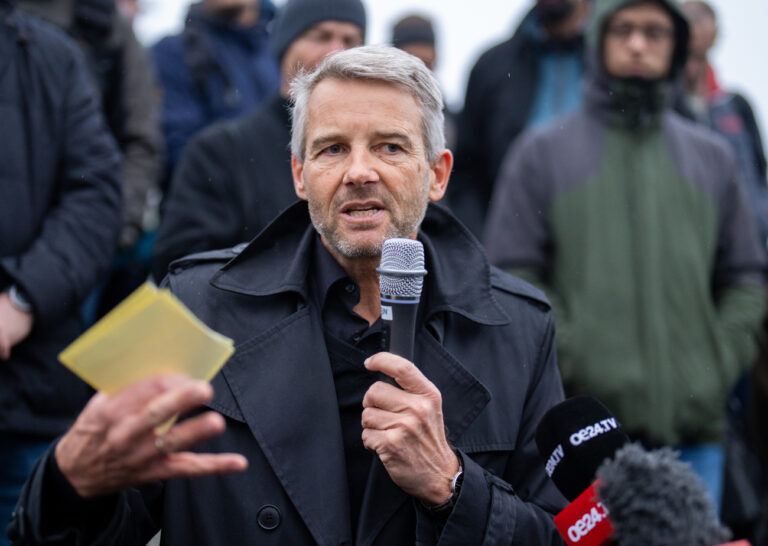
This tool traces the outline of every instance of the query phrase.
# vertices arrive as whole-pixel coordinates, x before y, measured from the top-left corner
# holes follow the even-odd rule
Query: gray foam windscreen
[[[423,244],[416,240],[397,238],[385,240],[382,251],[380,266],[378,270],[380,274],[380,291],[382,295],[410,298],[419,298],[423,287],[423,279],[426,274]]]

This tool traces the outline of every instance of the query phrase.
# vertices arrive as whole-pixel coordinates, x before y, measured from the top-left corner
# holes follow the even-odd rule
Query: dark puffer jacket
[[[104,122],[89,73],[75,45],[57,29],[16,12],[11,2],[0,1],[0,118],[3,124],[3,143],[0,147],[0,290],[15,284],[27,294],[35,309],[35,324],[28,338],[12,349],[10,361],[0,363],[0,433],[50,438],[62,433],[90,395],[89,388],[58,362],[57,355],[80,331],[78,305],[109,267],[120,230],[122,205],[119,175],[119,154]]]

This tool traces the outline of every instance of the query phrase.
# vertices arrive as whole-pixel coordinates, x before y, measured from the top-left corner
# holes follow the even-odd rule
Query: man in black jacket
[[[154,250],[153,275],[158,282],[164,277],[171,261],[190,253],[232,246],[251,239],[281,211],[296,200],[291,181],[289,144],[290,138],[290,124],[288,94],[290,82],[299,68],[313,70],[323,58],[334,51],[362,45],[365,33],[365,10],[360,0],[337,0],[321,3],[305,0],[290,0],[279,13],[272,32],[273,48],[281,64],[281,89],[257,111],[233,121],[219,123],[203,131],[191,140],[179,163],[170,186]]]
[[[4,142],[0,149],[0,528],[4,528],[28,472],[49,441],[65,431],[93,391],[57,361],[57,354],[80,333],[78,306],[110,264],[121,227],[121,202],[118,152],[104,122],[85,64],[74,44],[54,28],[17,12],[12,2],[0,0],[0,118],[3,124]]]
[[[511,144],[524,129],[546,123],[577,108],[581,99],[580,81],[583,71],[583,31],[588,15],[590,0],[537,0],[535,6],[522,21],[512,38],[486,51],[475,64],[469,77],[464,106],[457,123],[456,167],[448,197],[452,211],[477,235],[481,234],[499,167]]]
[[[160,104],[154,68],[146,52],[136,39],[130,21],[119,13],[114,0],[18,0],[19,9],[55,25],[66,32],[80,46],[93,80],[97,85],[106,122],[121,151],[124,205],[122,227],[119,248],[113,267],[104,285],[94,292],[84,307],[84,315],[90,323],[107,312],[145,280],[149,272],[151,256],[151,242],[155,236],[161,170],[164,163],[164,143],[160,125]]]
[[[393,47],[353,48],[328,57],[314,73],[297,77],[293,85],[292,173],[295,191],[302,200],[282,214],[244,249],[207,252],[176,262],[166,284],[206,324],[235,340],[235,355],[210,384],[179,378],[150,378],[111,396],[97,394],[70,430],[38,465],[21,499],[11,531],[25,544],[142,544],[162,526],[164,544],[355,544],[528,545],[563,544],[550,517],[564,502],[546,475],[533,436],[541,416],[563,397],[554,355],[554,328],[547,300],[534,288],[489,266],[478,242],[445,210],[428,204],[443,197],[452,165],[452,153],[444,148],[442,101],[436,80],[419,60]],[[427,274],[415,338],[414,362],[380,351],[383,334],[377,268],[384,240],[393,237],[417,238],[424,244]],[[180,422],[162,435],[153,431],[158,424],[201,403],[215,410]],[[204,439],[203,454],[186,451]],[[242,474],[191,478],[231,470]]]

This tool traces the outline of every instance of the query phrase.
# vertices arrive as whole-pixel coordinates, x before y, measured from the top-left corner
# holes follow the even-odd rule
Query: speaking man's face
[[[667,10],[652,1],[623,8],[615,13],[608,22],[603,39],[603,56],[604,66],[608,74],[615,77],[624,78],[634,77],[648,79],[656,79],[666,77],[670,71],[675,44],[674,23],[671,16]]]
[[[320,81],[309,98],[305,131],[305,158],[302,164],[294,157],[292,163],[295,189],[298,196],[308,201],[312,222],[332,253],[348,259],[379,256],[385,239],[393,237],[415,237],[429,201],[443,198],[452,162],[451,154],[446,149],[431,166],[427,160],[421,126],[421,115],[416,101],[411,94],[396,86],[376,82],[342,81],[330,78]]]

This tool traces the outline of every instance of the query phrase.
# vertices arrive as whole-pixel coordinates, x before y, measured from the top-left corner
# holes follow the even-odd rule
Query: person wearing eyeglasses
[[[491,262],[543,286],[555,309],[559,363],[567,395],[588,394],[598,397],[614,412],[633,438],[651,447],[666,445],[677,447],[706,483],[715,503],[720,500],[723,452],[720,444],[725,399],[736,378],[750,363],[763,310],[765,263],[733,155],[727,145],[710,132],[673,112],[669,106],[672,85],[683,71],[689,44],[689,26],[674,0],[596,0],[587,37],[590,59],[583,108],[556,124],[525,134],[507,156],[496,184],[485,239]]]

